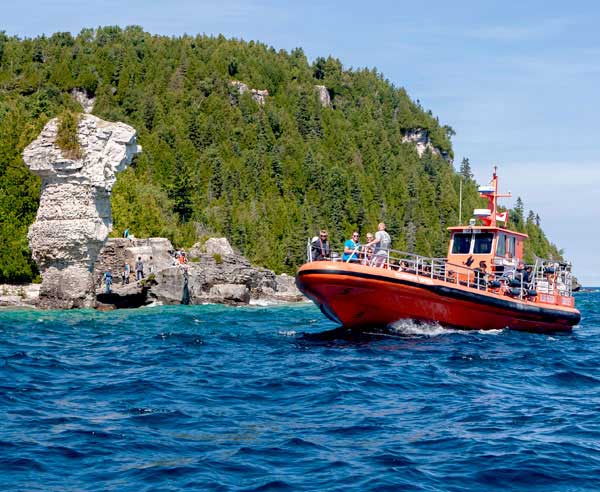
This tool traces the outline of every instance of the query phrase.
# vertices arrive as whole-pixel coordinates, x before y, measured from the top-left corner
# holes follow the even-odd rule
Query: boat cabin
[[[451,235],[447,258],[449,263],[458,266],[463,265],[472,269],[481,267],[481,261],[485,262],[485,270],[489,273],[494,273],[500,275],[506,271],[516,269],[518,262],[523,259],[524,242],[528,235],[493,226],[458,226],[449,228]]]

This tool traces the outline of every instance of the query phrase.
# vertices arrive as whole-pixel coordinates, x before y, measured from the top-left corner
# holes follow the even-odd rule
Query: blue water
[[[600,293],[578,294],[577,303],[583,314],[582,324],[571,334],[550,336],[504,331],[488,333],[451,331],[402,323],[388,333],[351,337],[325,332],[336,327],[311,305],[235,308],[217,306],[165,307],[109,312],[0,312],[0,489],[15,491],[142,491],[146,490],[285,491],[439,491],[585,491],[600,490]]]

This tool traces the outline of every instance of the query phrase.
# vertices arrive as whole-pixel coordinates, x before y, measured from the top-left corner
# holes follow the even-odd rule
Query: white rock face
[[[322,107],[331,107],[331,100],[330,95],[326,87],[322,85],[315,85],[315,88],[318,94],[320,102]]]
[[[429,136],[429,131],[422,128],[414,128],[406,131],[402,139],[402,143],[413,143],[420,158],[429,149],[434,154],[442,157],[451,163],[450,157],[444,152],[440,152],[440,150],[432,145]]]
[[[72,97],[78,102],[80,103],[85,113],[90,114],[93,110],[95,102],[95,98],[88,96],[85,90],[76,88],[71,91]]]
[[[260,105],[265,105],[266,99],[269,94],[268,90],[261,90],[249,88],[248,84],[238,81],[234,80],[229,83],[237,89],[240,95],[245,93],[250,92],[252,98]]]
[[[235,254],[227,238],[222,238],[209,238],[204,244],[204,249],[207,254],[234,255]]]
[[[136,142],[136,131],[124,123],[110,123],[92,115],[82,115],[78,124],[78,135],[83,158],[74,160],[65,157],[55,143],[59,119],[50,120],[36,140],[26,147],[23,154],[24,161],[31,170],[42,178],[40,204],[35,222],[31,225],[28,235],[32,255],[40,270],[43,279],[39,301],[40,307],[55,308],[89,307],[94,305],[93,265],[112,228],[110,196],[118,172],[124,170],[141,148]]]

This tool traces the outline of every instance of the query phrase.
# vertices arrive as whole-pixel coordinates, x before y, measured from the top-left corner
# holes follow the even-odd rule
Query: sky
[[[395,85],[405,87],[409,95],[457,132],[453,139],[456,168],[464,156],[469,158],[478,183],[489,182],[493,166],[498,165],[501,190],[523,198],[526,214],[530,208],[541,216],[542,225],[550,240],[565,250],[566,258],[573,262],[575,273],[583,285],[600,286],[600,226],[600,123],[600,2],[539,0],[519,1],[453,0],[420,2],[333,0],[326,1],[200,0],[31,0],[24,2],[0,0],[0,30],[25,38],[60,31],[79,32],[83,27],[140,25],[150,33],[174,35],[204,33],[260,41],[281,49],[303,48],[309,59],[331,55],[340,59],[346,68],[375,67]]]

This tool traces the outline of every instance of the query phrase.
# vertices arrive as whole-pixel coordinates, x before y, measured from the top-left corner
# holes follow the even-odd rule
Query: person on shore
[[[123,236],[125,238],[129,238],[129,230],[127,227],[124,231]]]
[[[144,278],[144,266],[141,257],[138,257],[138,259],[135,265],[136,275],[136,281],[138,281]]]
[[[154,274],[154,270],[153,257],[151,256],[149,257],[148,268],[149,274]]]
[[[125,262],[123,271],[122,276],[122,285],[129,284],[129,279],[131,271],[130,266],[128,262]]]
[[[385,229],[386,229],[385,223],[382,222],[378,224],[378,230],[375,234],[375,238],[365,245],[368,247],[374,247],[374,266],[382,267],[386,263],[391,245],[391,238]]]
[[[112,274],[110,269],[109,269],[104,273],[105,293],[110,295],[111,291],[112,283],[113,279],[112,278]]]
[[[360,247],[360,234],[355,230],[352,234],[351,239],[347,240],[344,245],[344,252],[342,256],[342,261],[347,262],[359,262],[358,254]]]
[[[328,240],[328,234],[326,230],[321,230],[318,238],[313,239],[311,246],[311,255],[313,261],[318,261],[329,260],[331,255],[331,251],[330,244]]]

